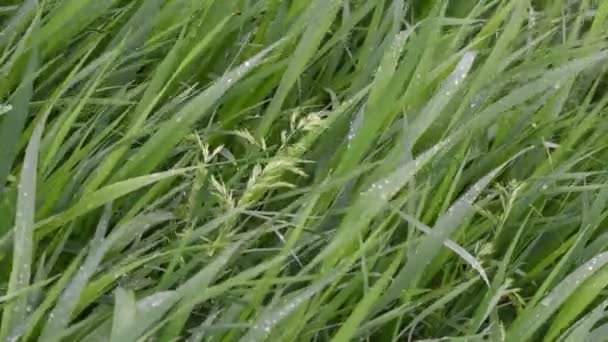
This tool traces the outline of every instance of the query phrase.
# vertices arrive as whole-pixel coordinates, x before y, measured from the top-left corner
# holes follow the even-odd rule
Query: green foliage
[[[351,341],[453,340],[458,341],[600,341],[607,335],[608,237],[608,177],[607,72],[608,60],[608,1],[541,0],[423,1],[415,0],[17,0],[0,3],[0,341]]]

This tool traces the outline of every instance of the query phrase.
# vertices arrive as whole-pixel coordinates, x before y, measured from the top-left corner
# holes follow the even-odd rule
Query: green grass
[[[415,341],[605,341],[608,329],[608,123],[608,0],[514,0],[8,0],[0,3],[0,341]]]

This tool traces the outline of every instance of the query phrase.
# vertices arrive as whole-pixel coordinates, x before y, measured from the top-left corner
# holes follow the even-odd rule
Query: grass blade
[[[39,152],[41,139],[48,115],[47,111],[39,120],[27,146],[18,187],[18,192],[14,232],[13,257],[7,295],[11,295],[30,285],[36,249],[34,242],[34,237],[38,167]],[[21,327],[31,310],[28,296],[24,295],[3,308],[2,321],[0,329],[0,340],[8,340],[18,339],[22,332]],[[31,55],[23,87],[23,93],[18,92],[16,98],[15,109],[11,116],[21,115],[21,129],[27,115],[29,101],[32,95],[33,74],[36,63],[36,50]],[[3,121],[3,128],[16,129],[20,132],[19,126],[15,127],[14,122]],[[4,144],[4,148],[14,149],[9,139],[8,146]],[[4,177],[0,176],[0,182],[4,182]],[[12,157],[8,162],[12,163]]]
[[[507,337],[506,341],[521,341],[530,338],[549,318],[556,311],[560,308],[563,304],[580,286],[585,281],[592,276],[605,265],[608,263],[608,253],[606,252],[594,257],[578,268],[563,280],[548,294],[543,299],[540,303],[525,310],[516,320],[507,332]]]

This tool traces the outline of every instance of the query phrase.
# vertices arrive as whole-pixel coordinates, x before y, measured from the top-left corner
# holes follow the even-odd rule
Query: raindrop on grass
[[[11,104],[0,104],[0,115],[2,115],[12,110],[13,108]]]

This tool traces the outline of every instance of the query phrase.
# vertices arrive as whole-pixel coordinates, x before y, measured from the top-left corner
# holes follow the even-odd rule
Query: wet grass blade
[[[258,137],[264,137],[268,132],[271,125],[280,115],[282,106],[290,91],[304,70],[308,62],[313,56],[320,44],[322,39],[332,23],[340,5],[340,1],[334,0],[316,0],[310,4],[310,12],[308,15],[309,21],[306,29],[303,33],[286,70],[282,77],[276,93],[274,96],[257,129]]]
[[[9,104],[10,108],[0,119],[0,194],[4,188],[14,162],[18,152],[18,144],[24,129],[26,121],[30,113],[29,106],[33,96],[33,86],[35,74],[38,66],[37,53],[33,51],[27,56],[27,68],[22,78],[22,82],[12,96]]]
[[[40,117],[31,137],[26,149],[18,187],[14,235],[12,265],[7,293],[9,295],[29,286],[32,279],[36,248],[34,240],[34,236],[38,174],[38,163],[40,144],[49,112]],[[2,322],[0,328],[0,339],[18,339],[22,334],[22,326],[31,310],[28,296],[24,295],[4,307],[2,313]],[[33,50],[28,65],[28,71],[25,76],[23,93],[18,92],[17,97],[16,110],[11,115],[21,115],[21,129],[28,113],[28,107],[32,92],[33,77],[37,61],[37,51]],[[3,127],[16,129],[20,132],[19,127],[14,127],[14,122],[3,122]],[[9,143],[3,147],[10,149],[16,148]],[[0,178],[0,182],[4,182],[4,178]],[[9,163],[13,161],[11,157]]]
[[[546,295],[540,303],[527,309],[521,313],[507,332],[506,341],[520,341],[528,339],[544,324],[548,321],[549,317],[553,315],[575,291],[577,291],[583,283],[601,269],[608,263],[608,253],[603,253],[594,257],[579,267],[560,282],[554,288],[550,293]]]
[[[136,300],[133,292],[119,287],[115,291],[115,308],[110,341],[113,342],[121,342],[119,338],[127,333],[130,323],[136,319]]]
[[[144,174],[151,171],[164,160],[171,150],[184,136],[195,122],[199,120],[220,99],[223,94],[255,67],[264,62],[265,57],[280,45],[282,40],[262,51],[233,70],[225,74],[200,94],[194,98],[170,119],[162,123],[155,134],[143,145],[117,173],[114,178],[119,179],[137,174]]]

